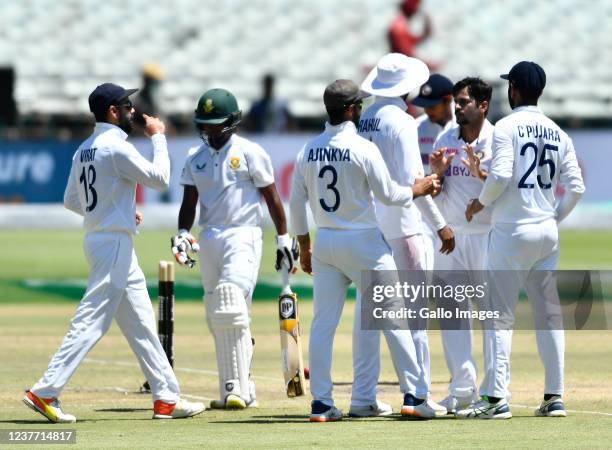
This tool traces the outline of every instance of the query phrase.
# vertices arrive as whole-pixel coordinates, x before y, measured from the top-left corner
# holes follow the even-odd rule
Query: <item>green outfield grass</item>
[[[58,230],[54,231],[22,230],[15,229],[0,231],[0,268],[0,302],[25,302],[78,300],[83,289],[82,285],[87,276],[88,272],[82,248],[83,231],[79,230]],[[559,264],[559,269],[612,269],[612,232],[606,230],[578,231],[565,231],[561,233],[561,254]],[[140,264],[147,277],[152,284],[157,276],[157,261],[164,259],[172,259],[169,242],[173,230],[145,230],[135,238],[135,245]],[[267,229],[264,239],[264,248],[260,274],[260,280],[273,280],[279,278],[273,270],[275,253],[273,232]],[[68,281],[81,281],[81,285],[76,284],[70,289],[36,289],[25,284],[24,280],[52,282],[64,285]],[[177,284],[184,282],[196,285],[200,277],[199,270],[192,270],[177,268],[176,274]],[[299,273],[296,278],[297,283],[310,283],[310,278]],[[191,300],[199,297],[191,288],[189,295]],[[267,291],[262,291],[263,296],[267,298]],[[200,261],[201,265],[207,261]]]
[[[76,304],[60,295],[24,287],[23,279],[61,280],[86,277],[87,271],[81,248],[82,233],[73,231],[42,232],[13,230],[0,232],[0,320],[1,390],[0,429],[76,429],[78,447],[165,448],[192,447],[298,448],[303,447],[336,448],[458,447],[483,448],[609,448],[612,441],[612,331],[577,331],[567,333],[566,375],[566,407],[572,411],[567,419],[545,419],[533,417],[533,407],[539,402],[543,387],[543,371],[537,355],[534,334],[528,331],[516,331],[513,343],[511,392],[514,418],[508,421],[458,421],[451,418],[424,422],[400,420],[399,416],[325,424],[308,424],[309,396],[290,400],[283,394],[276,306],[273,301],[253,303],[253,334],[256,340],[253,374],[257,385],[260,408],[241,412],[207,412],[195,418],[178,421],[151,421],[151,398],[135,392],[144,379],[127,344],[115,324],[93,350],[70,382],[62,397],[66,410],[79,418],[76,425],[52,426],[21,404],[22,391],[32,385],[43,372],[50,357],[60,343]],[[198,300],[176,304],[175,335],[176,369],[183,391],[190,399],[208,401],[218,394],[213,340],[205,324],[203,306]],[[611,268],[612,232],[562,232],[560,268],[596,269]],[[338,406],[346,411],[350,404],[352,302],[348,302],[336,336],[334,354],[334,393]],[[145,231],[136,239],[137,253],[147,276],[155,279],[158,259],[169,259],[169,231]],[[432,396],[437,400],[444,396],[449,377],[443,358],[439,333],[431,331]],[[402,401],[386,348],[382,357],[380,398],[398,409]],[[267,233],[262,274],[273,277],[273,242],[271,234]],[[303,330],[309,330],[312,312],[310,300],[301,303]],[[481,338],[478,331],[475,335],[475,358],[482,369]],[[199,272],[177,270],[177,279],[198,280]],[[306,338],[305,353],[309,351]]]

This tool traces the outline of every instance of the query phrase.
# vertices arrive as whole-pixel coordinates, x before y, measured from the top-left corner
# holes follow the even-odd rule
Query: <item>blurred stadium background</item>
[[[339,77],[360,81],[381,56],[390,50],[386,30],[399,11],[398,0],[347,0],[343,1],[303,0],[187,0],[161,1],[135,0],[0,0],[0,203],[22,206],[2,206],[0,226],[10,227],[20,217],[29,217],[27,204],[56,204],[61,200],[71,156],[79,141],[90,133],[93,122],[86,99],[96,85],[109,81],[129,87],[143,86],[143,74],[156,80],[148,98],[168,123],[173,164],[172,188],[166,193],[141,192],[138,199],[151,209],[146,225],[174,226],[175,216],[166,205],[157,215],[155,205],[161,202],[179,203],[182,192],[177,180],[188,148],[199,143],[190,119],[200,93],[212,87],[224,87],[235,93],[245,114],[244,130],[272,154],[281,195],[287,199],[293,158],[307,138],[319,130],[325,118],[321,97],[325,85]],[[435,70],[455,80],[477,74],[495,87],[490,119],[494,121],[509,112],[504,85],[498,76],[522,59],[538,61],[547,71],[548,83],[541,104],[543,110],[562,124],[574,139],[587,184],[587,193],[579,210],[570,217],[566,227],[608,227],[612,222],[612,197],[607,170],[612,143],[612,1],[590,0],[583,7],[570,0],[553,1],[423,0],[417,13],[408,22],[414,35],[422,33],[430,16],[433,33],[416,48],[416,55],[431,63]],[[264,132],[247,117],[252,104],[262,96],[262,78],[267,74],[274,75],[278,114],[288,115]],[[79,219],[66,212],[48,205],[42,226],[78,225]],[[148,141],[135,132],[131,140],[146,155],[150,150]]]

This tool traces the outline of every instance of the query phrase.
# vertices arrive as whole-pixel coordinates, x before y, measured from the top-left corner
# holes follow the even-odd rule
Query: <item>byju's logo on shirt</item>
[[[230,160],[229,165],[232,170],[236,170],[240,168],[240,157],[230,157]]]

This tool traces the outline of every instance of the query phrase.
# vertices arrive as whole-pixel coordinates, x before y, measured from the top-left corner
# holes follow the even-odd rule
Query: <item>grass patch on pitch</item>
[[[508,421],[458,421],[451,418],[426,422],[401,420],[398,416],[324,424],[308,424],[309,396],[293,399],[286,398],[283,391],[276,308],[272,301],[253,304],[253,334],[256,340],[253,374],[257,385],[260,408],[240,412],[210,411],[191,419],[172,421],[153,421],[150,396],[135,393],[144,379],[127,343],[115,324],[93,350],[68,385],[62,397],[66,411],[74,413],[79,421],[73,425],[53,426],[21,404],[23,390],[32,385],[45,369],[49,358],[59,345],[75,307],[70,304],[4,304],[0,316],[0,333],[2,360],[0,367],[1,389],[0,429],[77,429],[77,447],[152,448],[202,448],[301,448],[470,447],[525,448],[554,446],[558,448],[586,448],[607,447],[612,440],[612,416],[572,412],[566,419],[534,418],[532,408],[512,406],[514,418]],[[612,331],[567,332],[566,375],[566,406],[572,410],[612,413]],[[218,395],[214,342],[205,324],[203,304],[177,303],[175,323],[175,364],[182,391],[193,399],[211,399]],[[543,387],[543,370],[538,358],[533,331],[515,332],[512,359],[512,404],[534,406],[539,402]],[[350,403],[352,303],[348,303],[336,335],[333,360],[334,393],[337,405],[347,412]],[[439,333],[430,332],[433,399],[441,399],[446,393],[448,373],[443,359]],[[402,399],[384,343],[379,398],[399,408]],[[301,309],[304,331],[310,328],[312,303],[304,302]],[[479,332],[475,334],[475,359],[482,369],[481,340]],[[303,349],[308,352],[307,338]]]

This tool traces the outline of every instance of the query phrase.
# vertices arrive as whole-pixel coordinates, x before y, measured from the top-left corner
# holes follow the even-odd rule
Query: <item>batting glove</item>
[[[197,253],[200,249],[198,242],[187,230],[181,229],[176,236],[171,237],[171,250],[177,262],[181,265],[193,268],[197,261],[189,256],[188,252]]]
[[[277,236],[277,253],[275,267],[276,271],[280,271],[283,266],[288,268],[289,273],[294,273],[297,268],[297,263],[299,256],[299,248],[295,238],[290,238],[288,234]]]

